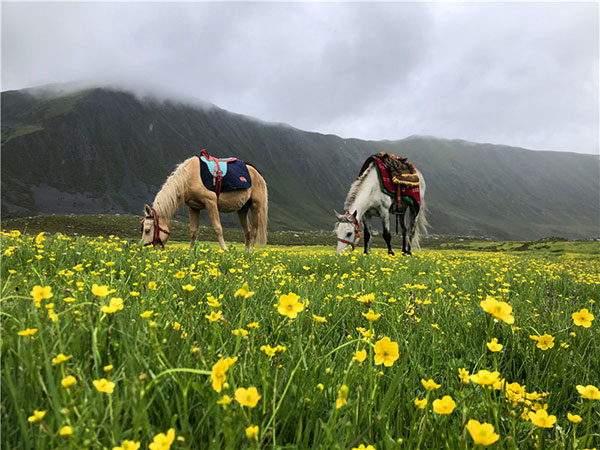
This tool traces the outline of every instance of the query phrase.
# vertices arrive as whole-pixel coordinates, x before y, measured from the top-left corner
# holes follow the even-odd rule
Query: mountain
[[[535,239],[548,236],[582,238],[598,236],[600,217],[599,199],[598,156],[572,153],[531,151],[519,148],[418,136],[395,141],[366,141],[302,131],[283,124],[268,123],[221,109],[213,105],[142,98],[128,92],[105,88],[95,88],[73,92],[51,93],[42,89],[2,92],[1,186],[2,184],[2,218],[51,213],[142,213],[143,203],[151,203],[163,182],[178,163],[205,148],[215,156],[235,156],[254,164],[266,178],[269,190],[271,230],[289,230],[332,229],[334,220],[333,209],[341,210],[349,187],[366,157],[380,151],[404,155],[420,169],[427,182],[427,201],[430,232],[438,234],[489,236],[498,239]],[[225,227],[236,224],[235,215],[223,215]],[[177,216],[188,217],[183,208]]]

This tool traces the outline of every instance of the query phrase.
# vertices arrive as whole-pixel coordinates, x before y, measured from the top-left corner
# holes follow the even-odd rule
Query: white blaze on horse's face
[[[354,224],[347,222],[338,222],[335,230],[338,242],[337,243],[337,255],[346,252],[350,252],[353,250],[352,245],[356,245],[357,241],[355,228]]]
[[[142,224],[142,240],[144,245],[151,245],[154,238],[154,229],[153,218],[146,216]]]

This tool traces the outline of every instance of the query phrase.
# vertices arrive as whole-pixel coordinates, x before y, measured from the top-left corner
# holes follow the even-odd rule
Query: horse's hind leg
[[[403,248],[404,246],[404,241],[406,241],[406,246],[402,251],[407,255],[412,255],[412,240],[414,236],[415,232],[415,217],[410,207],[407,207],[404,213],[404,218],[402,226],[403,232]],[[405,238],[408,231],[408,240]]]
[[[248,217],[249,208],[244,208],[241,210],[237,211],[238,218],[244,232],[245,244],[245,251],[252,251],[254,246],[254,241],[251,237],[251,229]]]
[[[223,251],[228,250],[223,237],[223,233],[218,210],[216,202],[206,202],[206,209],[215,232],[220,246]]]
[[[190,249],[194,247],[198,232],[199,220],[199,210],[188,206],[189,221],[190,235]]]

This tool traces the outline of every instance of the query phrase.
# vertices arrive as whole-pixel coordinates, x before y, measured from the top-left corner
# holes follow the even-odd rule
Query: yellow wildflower
[[[572,413],[567,413],[567,417],[569,421],[575,424],[577,424],[581,422],[582,421],[582,417],[578,415],[570,414]]]
[[[540,409],[535,412],[530,411],[528,414],[528,417],[531,422],[538,427],[543,428],[552,428],[556,421],[556,416],[552,415],[548,415],[547,411],[544,409]]]
[[[459,368],[458,371],[458,375],[460,379],[462,384],[468,384],[469,382],[470,375],[468,370],[463,368]]]
[[[582,386],[584,385],[577,385],[576,387],[578,392],[583,399],[598,400],[600,400],[600,390],[596,387],[592,385]]]
[[[367,312],[369,313],[362,313],[362,315],[366,318],[371,321],[376,321],[382,315],[380,314],[375,314],[373,310],[371,309]]]
[[[347,404],[347,398],[349,393],[349,389],[347,385],[342,385],[338,391],[338,397],[336,401],[336,409],[338,409]]]
[[[499,439],[499,436],[496,432],[495,434],[493,425],[485,422],[481,423],[476,420],[472,419],[468,422],[466,427],[470,434],[475,444],[478,445],[488,446],[494,443]]]
[[[324,317],[313,314],[312,316],[315,321],[319,323],[323,323],[327,322],[326,318]]]
[[[509,325],[514,323],[514,318],[512,315],[512,307],[508,303],[501,301],[496,300],[494,297],[488,295],[485,300],[480,302],[480,306],[482,307],[484,311],[490,314],[494,317],[498,319],[503,321]]]
[[[103,378],[99,380],[93,380],[93,384],[98,391],[104,393],[108,394],[112,394],[115,386],[115,383],[109,381],[104,378]]]
[[[500,373],[497,371],[492,372],[485,370],[481,370],[476,374],[471,375],[470,379],[475,383],[484,386],[494,385],[498,381]]]
[[[438,414],[442,414],[444,415],[452,413],[456,405],[455,401],[449,395],[445,395],[442,399],[437,399],[433,401],[433,410]]]
[[[261,397],[258,393],[257,389],[254,387],[249,387],[248,389],[244,388],[240,388],[236,389],[235,394],[235,400],[243,406],[246,406],[251,408],[255,407]]]
[[[425,380],[426,379],[421,379],[421,383],[426,390],[433,390],[437,389],[441,387],[441,385],[435,383],[433,379]]]
[[[503,346],[503,345],[498,343],[498,339],[497,338],[493,338],[491,341],[491,342],[486,343],[486,344],[488,348],[491,352],[498,352],[502,350]]]
[[[258,425],[254,426],[250,425],[252,426],[247,427],[245,430],[246,437],[249,439],[257,439],[259,432],[259,427]]]
[[[215,322],[222,318],[222,311],[219,311],[215,313],[216,312],[212,311],[207,315],[205,315],[205,318],[209,320],[211,322]]]
[[[296,318],[298,313],[304,309],[304,304],[297,301],[300,297],[296,294],[291,292],[286,295],[284,294],[279,297],[278,313],[292,319]]]
[[[137,442],[129,440],[123,440],[120,446],[115,447],[114,446],[112,450],[138,450],[140,446],[140,442]]]
[[[72,427],[68,426],[64,426],[60,429],[59,434],[59,435],[64,436],[69,436],[73,434],[73,430]]]
[[[189,284],[187,284],[181,287],[185,291],[190,292],[194,290],[195,288],[196,287]]]
[[[237,357],[232,358],[221,358],[213,365],[211,373],[211,377],[213,389],[217,392],[221,392],[222,386],[226,379],[226,373],[229,368],[237,361]]]
[[[360,363],[364,362],[367,356],[367,351],[364,349],[360,350],[357,350],[354,355],[353,360],[355,360]]]
[[[36,328],[27,328],[27,329],[20,331],[17,334],[20,336],[32,336],[39,330]]]
[[[386,367],[391,367],[395,361],[399,358],[398,343],[391,341],[389,337],[385,337],[380,340],[376,342],[374,347],[375,353],[374,361],[377,366],[383,363]]]
[[[242,296],[246,299],[254,295],[254,291],[250,291],[249,287],[247,283],[244,283],[243,286],[234,293],[234,297]]]
[[[420,409],[424,409],[428,401],[427,398],[419,399],[417,396],[414,400],[414,403],[416,407]]]
[[[73,356],[67,356],[61,353],[51,360],[53,364],[59,364],[64,362],[70,359]]]
[[[28,421],[31,423],[33,423],[41,420],[45,416],[46,412],[45,410],[34,410],[32,415],[28,417]]]
[[[576,326],[582,326],[588,329],[591,325],[591,323],[594,319],[594,315],[586,308],[584,308],[579,311],[572,314],[572,318]]]
[[[233,401],[233,400],[230,396],[226,395],[224,395],[221,399],[217,401],[217,404],[226,405],[227,405]]]
[[[540,348],[540,349],[545,351],[546,350],[554,347],[554,337],[548,334],[544,334],[543,336],[539,336],[531,335],[530,336],[531,339],[537,341],[536,347]]]
[[[61,385],[65,388],[69,388],[77,384],[77,381],[75,377],[70,375],[61,380]]]
[[[107,296],[110,292],[109,287],[104,285],[100,286],[96,285],[98,284],[93,284],[92,287],[92,293],[97,296],[99,297],[103,297]]]
[[[152,443],[149,444],[149,450],[169,450],[175,438],[175,430],[171,427],[166,434],[162,433],[157,434],[154,438]]]
[[[148,318],[151,317],[154,311],[152,310],[147,310],[140,314],[140,317],[144,318]]]
[[[121,298],[113,298],[112,297],[108,306],[102,306],[100,310],[106,314],[110,314],[114,313],[123,309],[123,299]]]
[[[41,307],[40,306],[41,301],[45,299],[49,299],[53,297],[51,286],[47,286],[43,287],[36,284],[30,292],[30,294],[33,298],[34,302],[37,307]]]

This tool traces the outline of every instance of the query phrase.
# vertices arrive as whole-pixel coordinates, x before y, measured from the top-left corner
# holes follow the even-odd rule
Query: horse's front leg
[[[394,255],[394,253],[391,246],[391,240],[392,236],[389,229],[389,214],[388,210],[386,210],[381,213],[382,226],[383,230],[383,236],[388,248],[388,255]]]
[[[207,201],[206,204],[206,209],[207,211],[218,240],[220,246],[223,251],[227,251],[227,247],[224,240],[222,228],[220,220],[219,213],[216,201]]]
[[[402,230],[402,251],[404,255],[410,255],[410,246],[407,247],[407,241],[406,237],[407,233],[407,228],[405,222],[406,211],[403,211],[400,218],[400,222]]]
[[[189,221],[190,235],[190,249],[193,248],[197,237],[199,224],[199,210],[188,206]]]
[[[364,254],[368,254],[370,250],[371,238],[371,226],[370,217],[369,217],[365,215],[363,218],[364,241]]]

